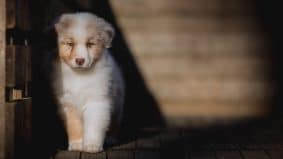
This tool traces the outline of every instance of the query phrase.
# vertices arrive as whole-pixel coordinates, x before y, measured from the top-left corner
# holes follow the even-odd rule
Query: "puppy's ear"
[[[105,48],[110,48],[111,46],[112,41],[115,35],[115,33],[114,29],[111,24],[110,24],[106,22],[105,21],[105,26],[104,24],[102,35],[104,43]]]
[[[72,16],[69,14],[64,14],[60,16],[54,24],[55,28],[55,30],[57,33],[57,34],[62,32],[67,28],[69,28],[72,24]]]

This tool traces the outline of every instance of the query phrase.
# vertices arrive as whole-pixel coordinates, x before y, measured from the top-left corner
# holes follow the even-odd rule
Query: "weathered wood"
[[[14,28],[16,25],[16,0],[7,0],[6,2],[6,6],[7,12],[6,10],[7,18],[6,27],[9,29]]]
[[[160,155],[159,151],[144,151],[143,150],[135,152],[135,157],[133,158],[138,159],[159,159],[161,158]]]
[[[136,141],[132,141],[132,142],[127,143],[113,147],[114,150],[132,150],[136,149],[136,144],[137,146]]]
[[[80,152],[68,151],[59,151],[54,157],[54,159],[80,159]]]
[[[106,152],[94,153],[85,153],[85,152],[81,154],[81,159],[106,159]]]
[[[16,157],[27,156],[28,154],[31,150],[31,125],[31,99],[25,99],[27,100],[19,101],[15,102],[15,123],[14,121],[15,127],[15,152]]]
[[[0,159],[7,159],[6,148],[6,128],[5,130],[6,125],[6,121],[5,94],[5,49],[5,45],[6,37],[5,39],[6,23],[6,0],[0,0],[0,45]]]
[[[15,111],[16,103],[6,103],[6,134],[9,134],[7,135],[6,136],[6,142],[5,140],[6,146],[6,158],[13,158],[15,155],[15,133],[18,133],[16,132],[15,131]]]
[[[30,11],[29,9],[31,8],[29,6],[30,0],[16,0],[16,25],[17,27],[22,29],[27,30],[31,29],[31,23],[29,15]]]
[[[16,47],[13,45],[7,45],[6,48],[6,87],[13,87],[16,85],[15,70],[16,72],[15,66],[16,68]]]
[[[107,151],[107,159],[134,159],[134,152],[132,151],[119,150],[115,151]]]
[[[16,73],[15,72],[16,80],[16,84],[19,85],[24,85],[27,81],[26,82],[27,78],[27,73],[26,75],[27,71],[25,70],[30,69],[27,66],[27,61],[28,53],[29,49],[28,51],[27,47],[23,46],[17,46],[16,49],[16,71],[15,69]]]

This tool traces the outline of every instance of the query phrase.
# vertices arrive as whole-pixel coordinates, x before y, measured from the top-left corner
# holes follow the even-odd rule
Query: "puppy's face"
[[[74,14],[65,14],[60,17],[58,22],[55,25],[55,29],[57,33],[58,37],[58,41],[59,57],[73,69],[87,69],[93,67],[98,60],[99,60],[103,53],[105,49],[110,47],[114,35],[114,31],[110,24],[98,17],[89,13],[76,13]]]

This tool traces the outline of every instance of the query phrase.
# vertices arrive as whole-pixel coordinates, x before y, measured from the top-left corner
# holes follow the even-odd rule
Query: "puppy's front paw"
[[[81,140],[77,141],[70,141],[69,143],[68,150],[71,151],[82,151],[83,149],[83,145]]]
[[[103,151],[103,149],[102,145],[99,145],[91,143],[87,143],[83,144],[83,151],[93,153],[99,152]]]

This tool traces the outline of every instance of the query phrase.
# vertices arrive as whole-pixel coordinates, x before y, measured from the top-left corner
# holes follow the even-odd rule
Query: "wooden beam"
[[[6,113],[5,106],[5,40],[6,22],[6,6],[5,4],[6,0],[0,0],[0,43],[0,159],[2,159],[6,158],[5,153],[5,111]]]

